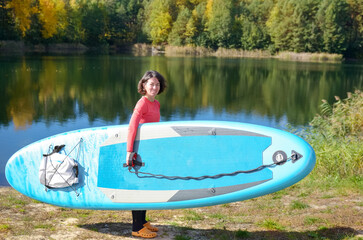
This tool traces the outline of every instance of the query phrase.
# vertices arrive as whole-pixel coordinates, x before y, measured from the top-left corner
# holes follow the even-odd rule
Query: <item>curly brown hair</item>
[[[141,79],[138,84],[138,92],[143,95],[144,95],[146,94],[146,90],[144,88],[144,83],[146,83],[149,79],[154,78],[158,79],[158,80],[160,84],[160,88],[158,94],[158,95],[164,91],[166,87],[166,82],[163,76],[158,72],[153,70],[148,70]]]

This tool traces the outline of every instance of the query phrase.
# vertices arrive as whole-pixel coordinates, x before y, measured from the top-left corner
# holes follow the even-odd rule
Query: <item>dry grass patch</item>
[[[341,54],[320,53],[305,53],[285,52],[281,52],[276,55],[276,58],[284,60],[298,61],[311,62],[341,62],[343,59],[343,55]]]

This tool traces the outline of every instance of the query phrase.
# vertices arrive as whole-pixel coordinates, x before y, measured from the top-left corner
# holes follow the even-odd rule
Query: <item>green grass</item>
[[[304,192],[300,193],[298,197],[300,197],[304,198],[309,196],[309,193],[307,192]]]
[[[309,207],[309,205],[305,203],[301,202],[297,200],[296,200],[292,202],[291,205],[291,209],[296,210],[294,209],[302,210],[300,209],[305,209]]]
[[[321,115],[316,116],[310,123],[311,127],[302,130],[298,134],[307,140],[311,145],[315,151],[317,160],[316,165],[310,176],[315,180],[323,180],[325,185],[334,184],[342,184],[352,185],[354,188],[363,189],[363,183],[362,179],[363,173],[363,149],[362,145],[363,139],[363,92],[357,91],[354,93],[349,93],[347,98],[342,100],[336,96],[336,103],[330,104],[324,100],[321,106]]]
[[[53,231],[55,230],[55,228],[52,224],[48,224],[41,223],[34,225],[34,228],[37,229],[45,229]]]
[[[21,198],[15,197],[11,195],[7,195],[9,196],[2,197],[0,200],[1,200],[1,206],[4,207],[8,208],[9,207],[14,208],[12,207],[21,208],[27,204],[27,201],[26,201]]]
[[[309,217],[305,217],[304,222],[305,225],[314,225],[314,224],[323,222],[324,221],[320,218],[316,217],[312,217],[308,216]]]
[[[288,191],[285,189],[279,191],[278,192],[272,193],[272,199],[278,200],[276,199],[281,199],[283,196],[288,195]]]
[[[215,219],[225,219],[228,217],[226,215],[219,213],[212,213],[214,214],[210,214],[209,217]]]
[[[85,210],[77,209],[74,211],[73,210],[73,214],[74,212],[76,213],[78,217],[85,218],[86,218],[92,214],[93,212],[89,210]]]
[[[218,229],[225,230],[226,228],[226,223],[228,225],[226,222],[222,221],[215,223],[213,227],[213,229]]]
[[[271,219],[268,219],[264,220],[261,224],[260,222],[259,226],[272,230],[276,230],[281,231],[285,230],[285,227],[280,224],[277,222]]]
[[[329,194],[325,194],[327,195],[323,195],[322,198],[323,199],[329,199],[334,198],[334,196]]]
[[[0,224],[0,232],[5,232],[10,230],[11,229],[10,225],[6,224]]]
[[[183,218],[184,220],[191,221],[199,221],[204,219],[202,215],[193,210],[184,210],[185,214]]]

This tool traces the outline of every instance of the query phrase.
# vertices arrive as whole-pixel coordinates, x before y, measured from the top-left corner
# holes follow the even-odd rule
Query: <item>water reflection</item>
[[[276,127],[280,124],[289,123],[294,126],[306,125],[319,110],[321,99],[334,100],[334,94],[344,98],[347,92],[363,88],[363,65],[355,64],[328,64],[284,62],[271,59],[266,60],[213,58],[178,58],[158,56],[148,57],[118,56],[76,56],[70,57],[52,56],[34,56],[32,57],[0,57],[0,153],[0,186],[7,185],[4,172],[6,162],[18,149],[40,139],[59,133],[87,127],[127,123],[134,105],[140,96],[136,90],[137,82],[146,70],[155,69],[162,73],[168,81],[168,90],[160,96],[162,120],[185,120],[198,119],[240,121],[249,122]]]
[[[36,57],[0,58],[0,126],[8,126],[12,121],[16,128],[25,128],[35,122],[44,122],[50,124],[55,121],[62,123],[86,114],[90,122],[101,119],[107,122],[126,122],[139,95],[136,91],[137,82],[146,70],[155,69],[162,73],[168,81],[168,90],[158,98],[162,106],[162,116],[166,121],[176,115],[193,117],[202,110],[213,109],[214,114],[237,114],[242,113],[263,116],[279,120],[285,116],[291,125],[306,125],[318,111],[321,99],[333,99],[334,95],[345,97],[347,92],[362,88],[363,76],[363,66],[357,65],[304,63],[286,62],[275,60],[234,59],[216,58],[178,58],[158,56],[150,57],[116,56],[85,56],[63,57],[58,56],[48,57]]]

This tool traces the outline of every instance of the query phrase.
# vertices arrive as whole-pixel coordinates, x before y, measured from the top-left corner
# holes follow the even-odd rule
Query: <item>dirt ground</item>
[[[179,240],[196,239],[200,240],[209,239],[363,239],[363,210],[362,195],[357,191],[345,192],[313,190],[291,187],[276,193],[250,200],[209,207],[188,209],[168,210],[150,210],[147,214],[150,221],[159,228],[158,239],[175,239]],[[138,239],[131,236],[131,211],[103,211],[60,208],[39,202],[26,197],[9,187],[1,187],[0,192],[0,239],[57,239],[61,240],[72,239]]]

